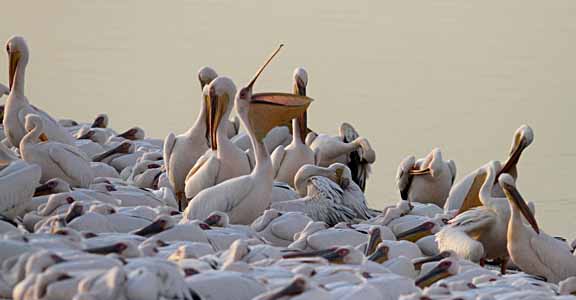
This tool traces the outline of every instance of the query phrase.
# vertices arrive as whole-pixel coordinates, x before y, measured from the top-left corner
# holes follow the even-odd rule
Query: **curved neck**
[[[486,177],[483,184],[480,189],[479,192],[479,198],[481,202],[482,202],[484,206],[490,206],[491,203],[492,205],[492,195],[491,197],[493,186],[494,188],[494,178],[495,176],[494,171],[492,167],[489,167],[487,171]]]
[[[19,61],[16,67],[16,70],[13,76],[12,81],[12,85],[10,88],[10,94],[24,95],[25,81],[26,59],[27,58],[22,57]]]
[[[201,134],[205,133],[207,127],[206,118],[207,120],[206,111],[206,105],[204,99],[202,99],[201,103],[201,107],[196,119],[193,124],[188,130],[186,133],[188,136],[195,134],[196,132],[200,132]]]
[[[273,180],[273,169],[271,161],[270,156],[263,141],[259,140],[256,136],[252,127],[249,121],[248,114],[250,109],[248,105],[245,100],[239,100],[236,102],[237,112],[239,117],[244,126],[245,127],[251,141],[251,143],[255,153],[255,166],[252,172],[253,175],[259,174],[263,175]]]
[[[22,139],[20,143],[20,149],[22,149],[24,145],[37,143],[39,140],[40,135],[42,134],[42,130],[41,126],[34,126],[34,128],[25,135]]]

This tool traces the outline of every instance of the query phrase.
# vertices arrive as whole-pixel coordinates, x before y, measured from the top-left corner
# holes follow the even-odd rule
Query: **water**
[[[282,41],[287,45],[256,85],[256,91],[290,91],[292,70],[299,65],[308,69],[310,78],[309,95],[316,99],[310,110],[310,126],[318,131],[336,133],[340,122],[348,121],[370,140],[379,155],[366,191],[371,205],[379,207],[398,201],[394,180],[397,164],[408,154],[423,156],[434,147],[441,147],[446,158],[456,160],[460,177],[491,159],[505,160],[515,129],[525,122],[535,130],[535,142],[521,158],[519,187],[526,199],[537,203],[537,216],[546,232],[574,239],[576,194],[572,188],[576,163],[576,144],[573,133],[576,92],[576,22],[576,1],[497,1],[467,2],[453,0],[420,2],[392,1],[275,1],[253,0],[231,1],[111,1],[70,1],[11,1],[0,18],[0,40],[5,41],[15,32],[26,37],[32,51],[27,76],[27,93],[30,100],[56,116],[87,120],[99,112],[109,113],[112,127],[120,130],[136,125],[143,127],[151,137],[164,137],[169,131],[182,132],[193,122],[199,106],[200,94],[195,72],[203,65],[213,66],[218,72],[232,77],[238,85],[246,83],[266,56]],[[0,61],[0,81],[7,83],[7,60],[5,56]]]

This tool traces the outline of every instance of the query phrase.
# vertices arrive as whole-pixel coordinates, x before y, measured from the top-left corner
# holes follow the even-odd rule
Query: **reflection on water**
[[[57,116],[87,119],[104,110],[111,116],[111,126],[121,129],[140,124],[151,136],[162,137],[170,131],[181,132],[194,121],[201,94],[194,73],[203,65],[208,65],[244,84],[264,58],[279,42],[286,42],[286,49],[266,72],[256,87],[257,91],[289,91],[292,70],[298,66],[307,67],[310,77],[309,94],[316,99],[310,110],[310,127],[335,134],[341,121],[350,121],[377,149],[378,159],[368,186],[368,197],[372,205],[382,207],[399,199],[394,187],[395,170],[400,160],[407,154],[425,155],[432,147],[442,147],[445,157],[456,161],[460,176],[491,159],[505,159],[514,130],[525,122],[534,128],[535,140],[520,162],[520,189],[527,199],[536,202],[539,220],[547,231],[572,238],[576,220],[573,216],[576,195],[572,189],[576,164],[573,115],[576,95],[576,23],[572,21],[576,11],[576,2],[567,0],[550,2],[500,1],[467,2],[448,0],[422,2],[374,1],[363,0],[338,3],[319,1],[172,1],[169,5],[161,1],[34,1],[34,10],[27,1],[13,1],[0,20],[0,39],[4,41],[13,33],[27,36],[31,49],[27,88],[29,99]],[[0,80],[7,82],[7,61],[0,58]]]

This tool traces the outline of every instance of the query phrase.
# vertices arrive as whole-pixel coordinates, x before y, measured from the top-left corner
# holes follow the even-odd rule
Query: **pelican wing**
[[[206,188],[216,185],[217,178],[221,165],[220,161],[212,151],[208,151],[202,156],[198,160],[194,166],[189,172],[185,181],[186,185],[185,189],[187,198],[193,198],[200,192]]]
[[[438,249],[441,251],[452,250],[459,256],[466,259],[477,262],[484,257],[484,249],[482,243],[479,242],[473,239],[465,232],[459,228],[446,226],[436,234],[435,239],[438,245]]]
[[[57,143],[58,147],[50,147],[48,153],[50,158],[68,177],[72,178],[76,178],[80,179],[80,181],[90,175],[85,172],[92,171],[83,167],[83,165],[89,167],[89,160],[84,153],[73,147],[68,145],[62,144],[58,144]]]
[[[542,232],[538,235],[534,234],[530,239],[530,245],[537,257],[536,258],[545,266],[551,270],[550,273],[563,274],[559,276],[564,277],[575,276],[576,264],[576,257],[572,255],[571,251],[567,244]],[[553,280],[551,277],[549,280]]]
[[[274,178],[276,178],[281,167],[284,162],[286,155],[285,147],[283,145],[279,145],[273,152],[271,156],[272,165],[273,165],[274,174]]]
[[[168,170],[170,163],[170,159],[176,143],[176,138],[174,134],[173,133],[169,133],[164,142],[163,151],[164,164],[167,172],[170,170]]]
[[[410,175],[409,171],[414,168],[415,162],[415,156],[408,156],[402,160],[398,168],[396,178],[397,186],[400,192],[402,200],[408,200],[408,194],[409,190],[412,180],[413,175]]]
[[[204,190],[191,200],[187,208],[185,214],[190,219],[204,219],[211,213],[215,211],[223,212],[228,214],[230,212],[242,202],[254,187],[254,181],[247,175],[228,180]]]
[[[496,213],[492,210],[485,207],[475,207],[464,212],[451,219],[449,222],[449,227],[457,227],[464,231],[469,233],[483,230],[485,228],[495,223],[498,217]]]

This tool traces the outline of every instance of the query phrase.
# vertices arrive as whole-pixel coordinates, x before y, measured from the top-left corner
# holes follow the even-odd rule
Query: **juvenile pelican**
[[[26,117],[25,129],[29,132],[22,139],[20,143],[20,149],[23,159],[28,162],[38,164],[42,169],[42,174],[41,181],[44,182],[54,178],[61,178],[73,186],[78,187],[87,187],[92,183],[94,176],[90,165],[90,161],[85,154],[73,146],[53,141],[40,142],[39,137],[44,131],[44,127],[43,118],[34,114],[28,114]]]
[[[207,188],[211,187],[229,179],[244,175],[250,173],[250,164],[247,156],[244,152],[231,142],[226,133],[228,125],[227,120],[233,106],[231,100],[236,93],[236,88],[232,80],[227,77],[220,76],[211,82],[205,90],[206,95],[205,100],[208,113],[207,117],[208,121],[208,126],[205,134],[210,141],[210,150],[199,158],[186,177],[185,182],[185,195],[188,200],[194,198],[198,193]]]
[[[174,190],[178,202],[181,208],[186,206],[184,193],[185,183],[185,177],[196,162],[210,147],[210,135],[208,134],[209,122],[208,116],[211,112],[207,112],[209,99],[205,96],[203,101],[201,101],[201,109],[193,125],[185,133],[175,136],[172,132],[166,137],[163,150],[166,169],[169,180]],[[207,67],[203,67],[198,71],[198,76],[202,89],[213,81],[217,77],[217,73],[211,68]]]
[[[514,178],[508,174],[502,174],[499,178],[499,182],[511,206],[511,214],[508,226],[508,241],[507,248],[510,254],[512,261],[523,271],[527,273],[544,277],[550,282],[557,283],[571,276],[576,276],[576,258],[571,252],[567,244],[547,234],[540,230],[533,214],[521,195],[516,188]],[[522,216],[527,220],[531,227],[525,226]]]
[[[183,220],[204,219],[213,211],[220,211],[229,215],[231,224],[249,224],[257,218],[263,211],[269,207],[273,181],[273,169],[269,154],[263,142],[263,138],[270,129],[291,119],[301,114],[311,102],[310,98],[294,95],[276,93],[252,94],[252,88],[257,79],[266,66],[281,48],[281,45],[260,69],[246,87],[242,88],[238,93],[235,98],[237,113],[250,136],[256,156],[256,165],[250,174],[228,180],[202,191],[191,200],[184,213]]]
[[[367,178],[370,172],[370,165],[375,162],[376,156],[374,151],[366,138],[360,136],[352,126],[347,123],[343,123],[340,127],[340,135],[336,137],[324,134],[309,133],[306,138],[306,143],[315,153],[315,161],[318,166],[326,167],[336,162],[342,163],[348,165],[352,173],[352,178],[360,187],[364,192]]]
[[[29,56],[28,47],[25,40],[19,36],[13,36],[7,42],[6,47],[9,58],[9,77],[10,93],[6,100],[3,124],[6,135],[10,143],[15,147],[19,147],[20,142],[27,132],[25,128],[25,119],[28,114],[36,114],[41,118],[44,124],[43,135],[39,136],[43,140],[47,140],[54,141],[70,145],[74,145],[74,138],[58,122],[45,112],[31,105],[24,94],[25,80],[25,71]]]
[[[478,192],[482,184],[480,172],[481,167],[467,175],[454,185],[451,190],[444,206],[444,211],[449,212],[457,209],[459,214],[470,208],[481,205],[480,201],[478,197]],[[516,131],[514,135],[510,152],[509,157],[498,174],[506,173],[511,174],[517,180],[517,164],[523,151],[533,142],[534,137],[533,130],[528,125],[521,125]],[[495,184],[492,192],[494,196],[504,198],[504,195],[499,185]]]
[[[30,202],[41,177],[41,170],[38,165],[30,164],[17,158],[15,154],[3,144],[0,144],[0,214],[10,217],[16,217]]]
[[[451,250],[457,253],[460,257],[475,261],[479,261],[487,258],[507,260],[508,256],[506,246],[508,221],[510,217],[510,209],[506,200],[492,195],[493,187],[495,183],[495,176],[502,170],[496,161],[492,161],[489,165],[480,170],[479,174],[482,185],[479,191],[479,198],[483,206],[473,208],[458,215],[449,221],[447,226],[443,227],[441,231],[436,234],[436,239],[439,251],[444,251]],[[505,262],[502,265],[502,271],[505,272]]]
[[[275,172],[275,180],[287,183],[294,188],[294,178],[300,167],[306,164],[314,164],[314,153],[305,142],[307,128],[306,111],[302,115],[292,120],[292,142],[287,146],[280,145],[274,150],[271,156],[272,162]],[[306,96],[307,74],[303,68],[297,68],[294,72],[294,93],[301,96]]]
[[[433,203],[441,207],[443,207],[456,175],[456,166],[454,162],[450,160],[443,160],[442,154],[439,148],[435,148],[424,158],[416,161],[414,156],[409,156],[404,159],[398,168],[397,177],[397,185],[403,200],[407,200],[412,202],[429,203]]]

